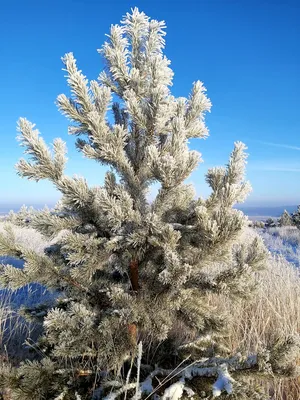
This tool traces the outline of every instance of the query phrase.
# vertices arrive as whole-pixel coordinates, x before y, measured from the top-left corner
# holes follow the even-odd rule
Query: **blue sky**
[[[213,105],[211,114],[206,117],[211,136],[206,140],[193,140],[190,145],[201,152],[204,162],[189,180],[195,184],[198,195],[206,196],[209,192],[204,180],[206,168],[226,163],[234,141],[241,140],[248,144],[249,159],[247,175],[253,186],[253,192],[247,201],[247,205],[287,205],[300,203],[300,48],[300,5],[298,1],[198,0],[173,1],[143,0],[102,1],[98,0],[57,0],[31,1],[12,0],[0,2],[0,46],[1,62],[0,66],[1,112],[0,182],[2,189],[0,195],[0,205],[41,204],[53,204],[60,196],[48,182],[33,183],[18,177],[13,166],[22,155],[22,150],[16,142],[16,122],[21,115],[36,123],[46,141],[50,142],[56,137],[61,137],[67,142],[69,153],[68,174],[84,175],[91,185],[102,184],[105,170],[101,166],[83,158],[74,148],[74,138],[67,135],[67,121],[59,114],[54,103],[58,94],[68,92],[60,59],[66,52],[73,51],[80,67],[89,79],[95,79],[102,69],[101,59],[96,50],[101,47],[112,23],[118,23],[123,15],[132,7],[136,6],[154,19],[165,20],[167,24],[166,53],[175,72],[173,94],[177,96],[188,96],[193,81],[200,79],[204,82]]]

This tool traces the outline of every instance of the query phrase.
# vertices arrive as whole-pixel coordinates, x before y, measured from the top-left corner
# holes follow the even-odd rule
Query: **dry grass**
[[[24,320],[11,306],[11,293],[7,291],[2,291],[1,295],[0,312],[0,359],[9,359],[12,363],[12,360],[17,361],[23,358],[24,355],[28,353],[27,349],[24,347],[24,343],[27,338],[31,336],[32,330],[33,327]]]
[[[255,351],[271,342],[274,336],[281,336],[296,333],[300,333],[300,281],[299,270],[293,267],[281,256],[270,256],[267,269],[257,275],[257,289],[251,301],[242,301],[238,304],[233,305],[231,311],[233,328],[230,337],[230,342],[233,348],[239,346],[250,350]]]
[[[267,269],[256,275],[257,285],[257,289],[255,294],[250,301],[242,300],[237,303],[232,301],[227,298],[211,296],[211,301],[216,305],[218,309],[223,311],[230,315],[228,330],[228,342],[232,352],[241,351],[249,353],[256,352],[272,343],[275,338],[282,337],[293,334],[300,334],[300,270],[290,263],[281,255],[270,255],[268,262]],[[300,400],[300,379],[290,379],[260,384],[265,386],[266,393],[270,393],[270,398],[274,400]]]

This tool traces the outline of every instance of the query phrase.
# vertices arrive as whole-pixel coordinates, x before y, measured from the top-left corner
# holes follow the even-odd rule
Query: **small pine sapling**
[[[136,8],[124,17],[120,25],[113,25],[107,40],[100,51],[107,65],[97,80],[88,81],[78,68],[73,53],[62,57],[72,97],[58,95],[58,108],[72,123],[68,133],[77,137],[76,146],[84,156],[109,167],[103,186],[90,187],[84,178],[65,175],[66,145],[60,138],[55,140],[51,152],[32,122],[23,118],[19,120],[20,142],[29,158],[18,163],[17,170],[21,176],[36,181],[48,179],[63,196],[57,209],[31,213],[28,224],[49,238],[56,238],[43,255],[17,245],[13,238],[0,237],[0,253],[20,257],[26,262],[22,270],[8,264],[1,267],[1,282],[12,290],[36,281],[59,294],[54,307],[46,311],[43,320],[44,333],[36,344],[38,358],[34,361],[26,361],[18,368],[4,366],[0,371],[0,385],[10,388],[15,399],[89,399],[103,396],[112,400],[135,390],[135,399],[146,397],[153,391],[165,399],[193,393],[189,384],[195,377],[212,380],[207,396],[221,396],[233,393],[241,399],[259,395],[245,384],[239,383],[239,376],[245,371],[267,371],[273,374],[292,372],[296,341],[291,339],[264,353],[247,357],[229,354],[221,335],[226,321],[208,301],[208,293],[223,293],[236,298],[248,296],[253,288],[251,276],[264,266],[267,253],[259,237],[244,243],[240,237],[248,221],[242,212],[232,208],[236,203],[243,202],[252,187],[245,179],[246,147],[242,142],[236,142],[227,166],[210,169],[205,178],[212,192],[207,199],[195,198],[194,188],[185,182],[201,161],[200,153],[187,147],[190,138],[205,138],[209,135],[203,119],[211,104],[201,81],[194,82],[189,98],[175,98],[170,92],[173,76],[169,61],[163,53],[165,42],[165,23],[150,19]],[[148,201],[148,192],[154,181],[161,185],[153,202]],[[156,377],[167,378],[163,390],[157,386]],[[143,343],[143,352],[136,367],[133,362]],[[110,106],[113,118],[107,118]]]

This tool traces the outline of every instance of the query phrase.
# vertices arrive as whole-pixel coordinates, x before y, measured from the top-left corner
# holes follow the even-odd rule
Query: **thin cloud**
[[[260,141],[256,141],[259,143],[270,146],[276,147],[289,149],[293,150],[300,151],[300,147],[286,144],[282,144],[270,142]]]
[[[290,172],[300,172],[300,168],[296,168],[280,167],[267,167],[263,170],[269,171],[273,171]]]
[[[264,171],[284,172],[295,172],[300,173],[300,168],[294,167],[276,166],[268,166],[256,165],[252,165],[249,169]]]

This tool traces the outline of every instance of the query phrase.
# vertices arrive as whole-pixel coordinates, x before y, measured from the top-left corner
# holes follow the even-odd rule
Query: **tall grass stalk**
[[[257,285],[255,296],[250,300],[243,300],[237,303],[224,296],[210,296],[212,301],[216,306],[218,310],[226,311],[229,316],[228,335],[228,344],[233,353],[237,351],[242,351],[248,353],[256,352],[266,347],[277,338],[300,333],[300,271],[291,264],[281,255],[270,255],[268,262],[267,268],[255,277]],[[300,380],[297,378],[287,380],[263,382],[258,383],[264,386],[266,393],[269,393],[272,400],[300,400]]]

